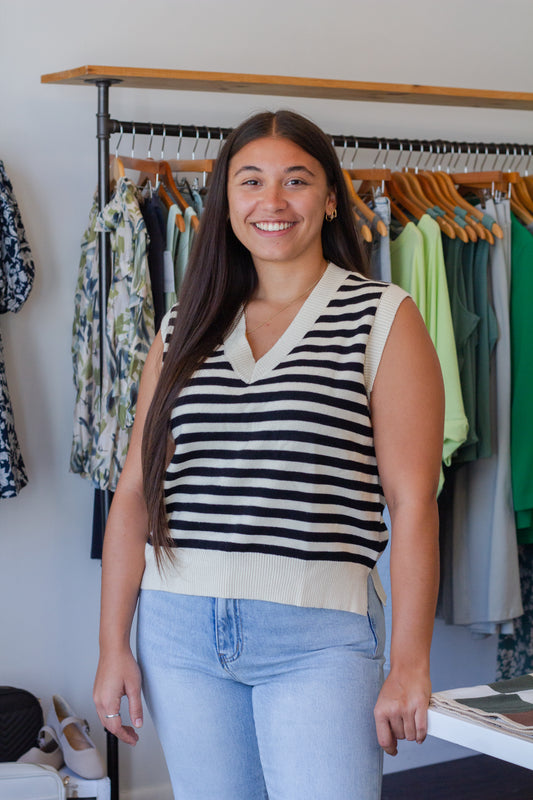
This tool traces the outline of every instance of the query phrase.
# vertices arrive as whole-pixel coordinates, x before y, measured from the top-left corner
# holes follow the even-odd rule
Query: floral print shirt
[[[3,164],[0,160],[0,313],[19,311],[29,294],[33,284],[35,267],[11,183],[7,175]],[[26,485],[28,480],[15,429],[13,412],[7,384],[3,354],[2,340],[0,336],[0,498],[10,498],[16,496],[22,487]]]
[[[80,263],[75,298],[72,351],[76,395],[70,469],[88,479],[99,489],[115,490],[126,456],[135,412],[140,375],[150,346],[155,335],[154,312],[147,257],[147,231],[140,209],[137,188],[129,178],[121,177],[118,182],[112,199],[100,214],[95,201],[91,210],[88,228],[82,238]],[[110,233],[111,253],[111,284],[107,304],[103,349],[104,353],[103,374],[100,373],[99,254],[99,233],[102,229]]]

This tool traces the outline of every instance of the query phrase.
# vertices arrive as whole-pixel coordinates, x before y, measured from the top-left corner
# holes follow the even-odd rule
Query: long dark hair
[[[143,485],[148,514],[149,528],[158,566],[162,566],[163,555],[170,557],[172,552],[164,501],[163,483],[170,453],[173,449],[170,424],[172,410],[182,389],[201,362],[222,343],[234,322],[239,310],[250,298],[256,286],[257,278],[251,255],[234,234],[230,224],[227,190],[229,160],[247,144],[261,138],[275,136],[289,139],[319,161],[325,171],[328,187],[335,190],[337,201],[337,218],[331,222],[325,221],[322,228],[322,243],[324,258],[345,269],[367,274],[366,261],[359,239],[350,202],[337,156],[329,139],[314,123],[294,112],[283,110],[256,114],[244,122],[231,133],[218,156],[212,176],[207,200],[179,296],[179,308],[159,379],[145,424],[142,447]]]

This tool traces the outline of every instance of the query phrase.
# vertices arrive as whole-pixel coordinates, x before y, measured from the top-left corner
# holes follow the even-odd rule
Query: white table
[[[475,721],[467,720],[441,710],[430,708],[428,712],[428,735],[461,745],[472,750],[533,770],[533,742],[483,725]]]

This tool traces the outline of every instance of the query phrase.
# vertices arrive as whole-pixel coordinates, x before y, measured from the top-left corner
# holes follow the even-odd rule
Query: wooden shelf
[[[168,89],[180,90],[316,98],[355,101],[384,102],[522,110],[533,111],[533,93],[484,90],[402,84],[391,84],[294,77],[193,71],[96,66],[83,66],[78,68],[41,76],[41,82],[46,84],[87,85],[99,80],[119,81],[121,86],[133,88]]]

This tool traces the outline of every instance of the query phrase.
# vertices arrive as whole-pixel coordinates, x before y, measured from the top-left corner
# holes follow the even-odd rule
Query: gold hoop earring
[[[325,213],[325,220],[329,222],[332,222],[336,217],[337,219],[337,209],[335,208],[332,213],[328,215],[329,214]]]

